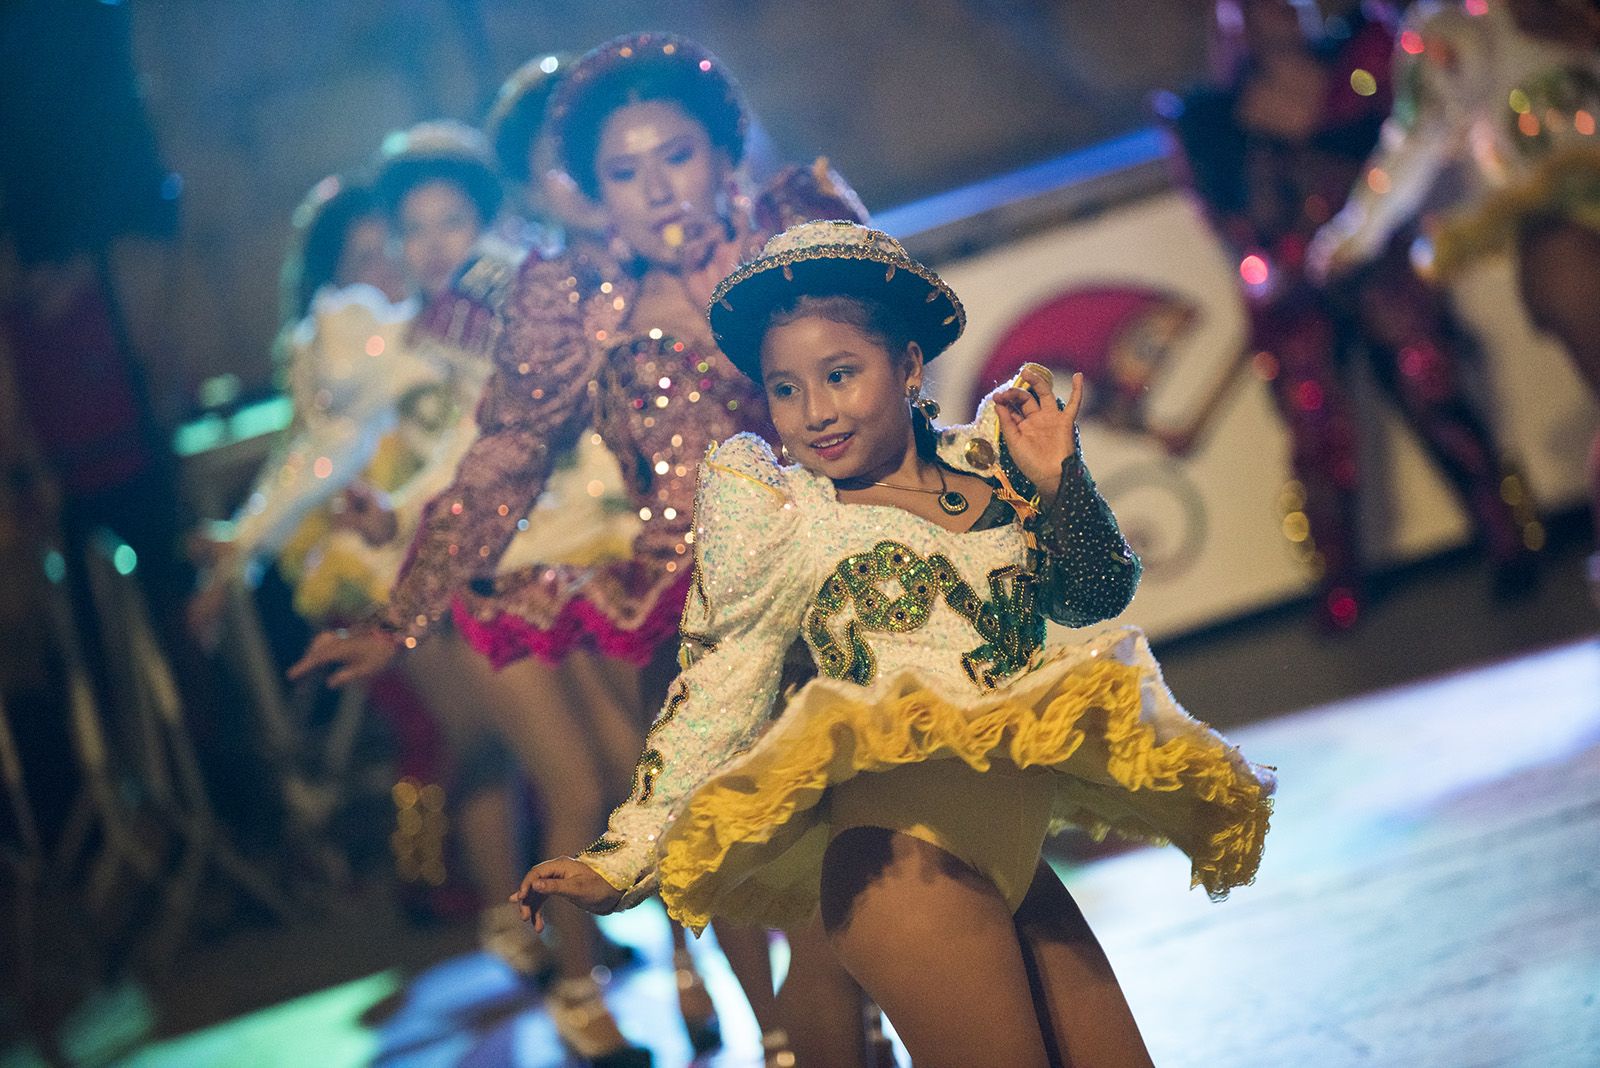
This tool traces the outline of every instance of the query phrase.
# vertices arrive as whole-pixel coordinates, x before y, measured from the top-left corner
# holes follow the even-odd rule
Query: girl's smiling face
[[[892,340],[816,312],[779,317],[767,330],[761,348],[762,375],[772,419],[786,449],[795,461],[833,480],[877,481],[899,468],[915,445],[907,396],[922,380],[922,352],[914,341],[898,352],[891,350]]]

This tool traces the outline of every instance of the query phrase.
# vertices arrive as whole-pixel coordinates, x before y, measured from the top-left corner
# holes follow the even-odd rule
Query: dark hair
[[[897,363],[903,360],[914,335],[896,309],[884,302],[855,294],[843,293],[800,293],[792,298],[776,305],[769,315],[762,334],[776,326],[786,325],[803,318],[817,317],[854,328],[882,346]]]
[[[914,335],[901,314],[889,303],[852,293],[800,293],[774,307],[768,316],[762,335],[774,327],[789,324],[804,318],[816,317],[854,328],[883,347],[896,365],[904,366]],[[918,452],[926,459],[936,459],[937,430],[921,410],[914,405],[909,408]]]
[[[390,161],[383,166],[375,185],[376,193],[384,208],[392,218],[398,219],[402,203],[408,194],[421,185],[436,181],[443,181],[457,186],[465,197],[472,203],[482,225],[486,226],[494,220],[499,210],[504,192],[498,177],[486,166],[476,161],[458,158],[421,156]]]
[[[573,102],[570,110],[561,118],[560,145],[562,164],[584,193],[595,199],[601,194],[597,160],[603,128],[610,117],[623,106],[662,100],[680,106],[689,117],[704,126],[712,146],[723,149],[734,166],[743,158],[744,144],[743,110],[737,99],[730,99],[730,83],[687,64],[663,57],[614,68],[597,76]]]
[[[316,292],[334,280],[351,231],[357,223],[380,213],[380,206],[370,189],[363,186],[343,184],[319,203],[313,197],[301,210],[307,213],[305,218],[296,220],[300,238],[286,259],[282,273],[283,321],[290,325],[307,315]]]

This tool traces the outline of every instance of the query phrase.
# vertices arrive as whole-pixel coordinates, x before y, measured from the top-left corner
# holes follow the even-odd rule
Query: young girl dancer
[[[1191,857],[1194,882],[1216,897],[1254,877],[1266,831],[1274,779],[1177,706],[1140,631],[1124,627],[1078,642],[1045,647],[1045,620],[1083,627],[1119,614],[1131,599],[1141,569],[1083,464],[1074,430],[1082,378],[1062,405],[1041,368],[989,395],[972,425],[938,431],[917,406],[924,365],[959,336],[965,314],[950,288],[885,235],[855,224],[834,222],[796,225],[721,283],[711,301],[711,327],[728,359],[762,385],[790,464],[780,464],[761,440],[742,434],[714,448],[702,465],[696,510],[694,579],[683,623],[680,674],[639,760],[633,796],[613,813],[607,833],[580,854],[535,865],[512,898],[533,915],[553,895],[600,913],[631,905],[657,889],[673,915],[696,929],[716,916],[795,929],[818,918],[840,960],[887,1012],[918,1065],[1047,1064],[1149,1065],[1149,1057],[1108,963],[1071,898],[1039,856],[1044,835],[1067,824],[1176,844]],[[818,676],[800,684],[800,662]],[[1043,1000],[1029,994],[1032,969]]]
[[[276,559],[304,518],[336,495],[372,457],[381,436],[393,426],[401,397],[416,385],[436,380],[440,374],[405,345],[405,333],[417,305],[406,299],[403,272],[388,251],[389,228],[380,204],[369,188],[333,175],[317,183],[295,212],[297,240],[283,270],[284,325],[277,343],[285,358],[284,376],[295,406],[295,428],[258,477],[243,509],[228,523],[196,536],[199,550],[208,565],[189,608],[190,628],[207,644],[213,644],[231,583],[248,579],[253,571]],[[366,346],[374,336],[383,342],[379,359],[368,354]],[[325,469],[316,465],[319,457],[328,457]]]

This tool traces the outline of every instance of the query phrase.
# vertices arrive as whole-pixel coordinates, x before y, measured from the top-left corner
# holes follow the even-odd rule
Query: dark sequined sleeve
[[[1045,617],[1069,627],[1085,627],[1114,617],[1127,609],[1139,582],[1142,564],[1122,535],[1113,512],[1099,492],[1082,458],[1079,448],[1063,463],[1060,487],[1055,496],[1029,524],[1037,540],[1039,552],[1039,606]],[[1007,451],[1002,447],[1002,460],[1020,490],[1031,492],[1032,488],[1011,463]]]
[[[589,421],[590,389],[602,352],[589,338],[584,289],[565,256],[545,261],[530,261],[518,277],[495,355],[495,367],[478,407],[479,436],[461,460],[451,484],[428,504],[378,626],[407,638],[418,638],[449,609],[452,597],[477,577],[491,574],[522,520],[543,490],[556,457]]]

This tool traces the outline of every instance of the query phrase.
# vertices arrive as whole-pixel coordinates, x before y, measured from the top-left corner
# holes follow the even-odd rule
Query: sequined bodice
[[[820,509],[808,526],[815,540],[814,557],[823,576],[807,606],[801,631],[821,674],[864,685],[911,670],[936,676],[948,685],[986,690],[1024,666],[1043,641],[1043,623],[1032,598],[1030,577],[1023,572],[1024,544],[1017,524],[969,533],[953,533],[901,509],[832,503]]]
[[[1574,148],[1593,149],[1597,143],[1596,121],[1600,118],[1600,57],[1519,31],[1505,3],[1494,3],[1484,15],[1458,22],[1464,32],[1445,37],[1464,54],[1454,85],[1422,88],[1449,98],[1438,102],[1444,110],[1461,109],[1469,155],[1489,184],[1499,184],[1552,155]]]

